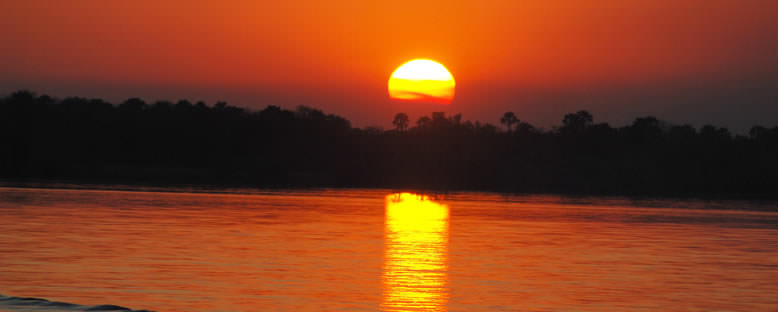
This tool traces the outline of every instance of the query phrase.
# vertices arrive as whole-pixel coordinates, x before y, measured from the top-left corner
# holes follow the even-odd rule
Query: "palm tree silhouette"
[[[513,112],[505,112],[500,121],[501,124],[506,125],[508,133],[509,132],[511,132],[513,124],[515,124],[519,122],[519,120]]]

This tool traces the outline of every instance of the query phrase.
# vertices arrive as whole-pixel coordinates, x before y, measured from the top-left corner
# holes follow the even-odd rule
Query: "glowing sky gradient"
[[[583,109],[591,110],[596,120],[622,125],[638,115],[651,114],[671,121],[710,122],[740,130],[753,124],[775,125],[778,106],[778,1],[770,0],[579,0],[512,1],[502,0],[460,1],[315,1],[311,0],[267,1],[138,0],[130,1],[75,0],[67,1],[30,0],[0,2],[0,93],[6,94],[20,87],[59,96],[78,95],[118,101],[132,96],[156,99],[226,100],[236,105],[261,108],[272,102],[286,107],[307,104],[350,118],[356,125],[389,125],[394,112],[405,111],[413,118],[441,108],[418,107],[390,101],[386,93],[386,79],[398,64],[417,57],[437,60],[457,75],[457,97],[444,111],[463,113],[465,118],[497,123],[503,111],[514,110],[519,118],[544,127],[559,123],[563,113]]]

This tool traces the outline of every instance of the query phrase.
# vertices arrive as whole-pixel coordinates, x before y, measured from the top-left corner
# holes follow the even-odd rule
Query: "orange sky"
[[[624,123],[639,114],[653,114],[672,121],[710,122],[735,127],[756,123],[778,124],[764,115],[778,116],[778,0],[617,0],[471,1],[431,0],[361,1],[141,0],[129,1],[73,0],[65,1],[27,0],[0,2],[0,94],[24,87],[58,96],[79,95],[117,100],[138,95],[151,100],[159,98],[224,99],[241,106],[264,107],[269,98],[284,106],[306,103],[346,116],[359,126],[371,124],[389,126],[393,113],[404,109],[413,115],[440,110],[464,113],[465,118],[496,122],[503,111],[514,110],[520,118],[545,127],[559,122],[562,113],[584,108],[593,111],[596,120]],[[413,58],[433,58],[446,66],[457,79],[457,98],[449,107],[406,106],[388,101],[385,82],[396,67]]]

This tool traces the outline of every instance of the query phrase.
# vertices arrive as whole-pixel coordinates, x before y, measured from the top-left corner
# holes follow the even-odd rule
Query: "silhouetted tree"
[[[522,133],[526,134],[535,132],[536,131],[535,127],[530,124],[526,122],[519,122],[514,130],[514,132],[518,133]]]
[[[175,106],[175,110],[184,112],[189,111],[194,107],[191,102],[190,102],[187,100],[179,100],[176,104]]]
[[[462,122],[462,115],[463,114],[459,113],[453,116],[449,117],[452,122],[457,125],[461,124]]]
[[[632,122],[634,123],[629,127],[629,134],[631,138],[634,142],[649,142],[657,140],[663,135],[663,130],[660,121],[656,118],[652,116],[647,117],[637,118]]]
[[[119,111],[123,113],[136,114],[146,109],[146,104],[143,100],[136,98],[132,98],[125,101],[118,107]]]
[[[431,113],[431,118],[433,122],[444,123],[445,123],[446,119],[445,112],[435,112]]]
[[[395,116],[392,123],[398,131],[404,131],[407,129],[409,122],[409,118],[407,114],[403,113],[399,113],[395,115]]]
[[[432,120],[430,117],[426,116],[422,116],[416,121],[417,127],[422,128],[428,127],[430,124]]]
[[[501,117],[500,122],[501,124],[506,125],[508,133],[512,131],[512,125],[520,122],[519,121],[519,120],[513,112],[505,112],[503,116]]]
[[[563,119],[563,125],[560,129],[562,133],[582,133],[593,121],[593,117],[588,111],[582,110],[575,113],[570,114],[566,114]]]
[[[751,139],[757,139],[763,136],[769,132],[770,131],[766,128],[762,126],[753,126],[749,131],[749,135]]]
[[[731,134],[728,129],[724,128],[718,128],[712,125],[704,125],[700,131],[700,135],[702,138],[710,143],[718,143],[731,140]]]

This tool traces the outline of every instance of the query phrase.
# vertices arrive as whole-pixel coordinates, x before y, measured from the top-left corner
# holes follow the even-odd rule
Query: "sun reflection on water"
[[[427,196],[408,193],[397,193],[386,196],[385,241],[385,248],[383,274],[383,298],[382,307],[384,311],[446,311],[446,303],[448,298],[447,285],[448,231],[449,209],[447,205],[435,202]]]

